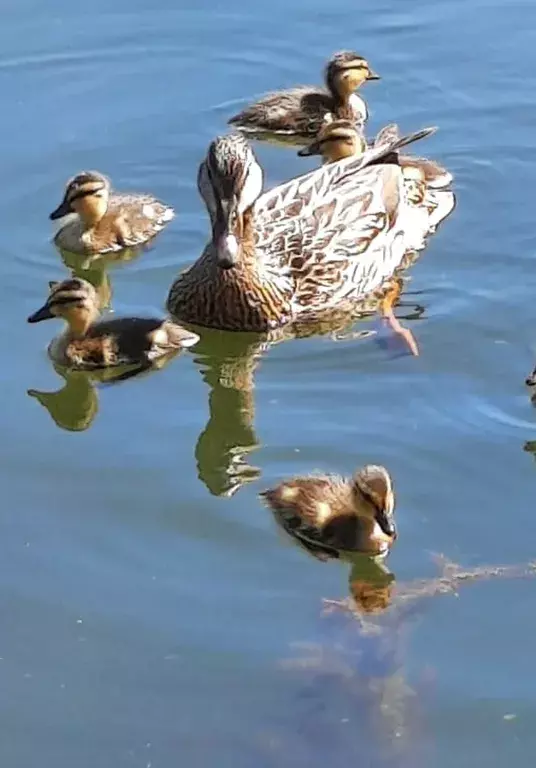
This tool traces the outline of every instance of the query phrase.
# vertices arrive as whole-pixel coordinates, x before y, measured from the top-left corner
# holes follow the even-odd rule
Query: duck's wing
[[[384,126],[378,133],[372,143],[373,148],[378,148],[396,141],[400,139],[400,135],[398,125],[394,123]]]
[[[406,251],[402,174],[397,164],[380,162],[400,148],[431,134],[436,129],[426,129],[407,136],[394,138],[367,150],[360,158],[349,158],[320,168],[273,189],[261,196],[255,205],[256,245],[261,266],[271,272],[289,272],[294,284],[294,300],[296,312],[328,308],[332,304],[359,298],[379,287],[398,267]]]
[[[435,161],[427,158],[404,155],[399,155],[399,162],[401,167],[414,167],[420,169],[424,176],[424,180],[428,189],[443,189],[449,186],[453,182],[453,177],[452,173]]]

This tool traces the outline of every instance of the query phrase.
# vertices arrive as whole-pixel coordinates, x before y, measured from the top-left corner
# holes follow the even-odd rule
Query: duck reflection
[[[244,485],[260,477],[260,469],[249,464],[246,458],[260,446],[255,430],[255,373],[262,356],[270,347],[282,342],[318,336],[329,336],[335,341],[358,340],[378,335],[378,341],[384,347],[386,342],[374,328],[361,329],[355,325],[377,315],[380,307],[377,296],[355,307],[341,307],[320,316],[313,322],[299,323],[265,334],[237,333],[190,326],[202,337],[194,349],[194,360],[200,368],[203,379],[209,386],[209,419],[198,440],[195,451],[199,478],[214,496],[231,496]],[[398,307],[402,308],[401,318],[419,319],[425,311],[424,307],[411,301],[398,301],[401,292],[402,280],[398,278],[391,286],[395,292]],[[392,342],[387,345],[392,349]]]
[[[255,407],[254,390],[254,375],[260,357],[269,345],[265,338],[257,334],[247,333],[236,334],[208,329],[202,329],[201,338],[194,351],[194,361],[200,368],[203,380],[209,385],[209,419],[197,442],[195,453],[199,478],[205,485],[211,494],[218,496],[231,496],[241,487],[259,477],[261,470],[248,464],[247,457],[260,446],[254,430]]]

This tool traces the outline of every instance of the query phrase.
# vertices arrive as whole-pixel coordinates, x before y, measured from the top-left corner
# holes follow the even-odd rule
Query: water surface
[[[536,599],[532,581],[495,580],[461,588],[459,598],[438,597],[398,624],[387,625],[388,652],[362,638],[344,617],[320,619],[321,598],[347,594],[347,566],[318,564],[282,538],[255,495],[283,475],[319,467],[346,473],[367,460],[387,463],[398,489],[400,538],[389,564],[399,581],[436,574],[430,550],[467,565],[524,562],[534,557],[536,466],[523,442],[536,438],[535,416],[522,382],[535,361],[533,208],[536,8],[527,1],[403,5],[385,0],[358,6],[345,0],[295,6],[277,0],[263,7],[232,0],[225,4],[96,0],[91,6],[18,0],[4,7],[0,39],[3,258],[1,264],[3,336],[1,477],[2,604],[0,754],[2,765],[101,768],[190,766],[304,766],[329,765],[498,767],[531,759],[536,747],[536,700],[532,673]],[[255,361],[246,342],[214,334],[161,372],[114,387],[94,389],[71,379],[67,400],[52,406],[60,427],[27,389],[53,393],[65,385],[44,353],[56,325],[26,326],[25,317],[43,302],[47,281],[67,273],[50,243],[48,213],[58,204],[65,180],[79,169],[99,168],[120,187],[152,192],[177,207],[179,215],[150,252],[137,261],[110,269],[111,301],[116,312],[160,311],[175,274],[198,256],[207,235],[206,217],[195,187],[196,169],[208,143],[247,100],[272,88],[318,80],[326,56],[344,46],[364,53],[384,79],[366,87],[372,131],[395,119],[404,131],[439,124],[425,150],[454,171],[459,206],[412,271],[405,299],[426,309],[411,325],[421,349],[420,358],[401,355],[374,335],[359,342],[314,338],[277,345]],[[313,166],[289,150],[258,148],[270,185]],[[241,345],[246,362],[236,368],[228,359]],[[377,329],[374,318],[361,327]]]

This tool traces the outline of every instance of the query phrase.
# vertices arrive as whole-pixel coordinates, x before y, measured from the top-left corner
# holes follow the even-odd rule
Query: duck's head
[[[365,139],[352,122],[340,119],[325,123],[317,137],[310,145],[299,150],[297,154],[301,156],[321,155],[325,163],[334,162],[347,157],[362,155],[367,150],[367,144]]]
[[[385,467],[377,465],[367,465],[361,469],[357,471],[353,478],[353,489],[356,512],[361,516],[365,515],[371,517],[379,527],[384,535],[386,543],[391,543],[398,537],[394,520],[395,497],[391,478]]]
[[[535,396],[536,394],[536,366],[531,373],[526,379],[525,382],[527,386],[534,390]]]
[[[65,193],[62,202],[48,217],[53,221],[74,213],[78,214],[84,223],[88,226],[93,226],[104,216],[107,211],[110,193],[110,182],[104,175],[95,171],[86,171],[78,174],[67,182]]]
[[[240,134],[229,134],[215,139],[211,142],[205,158],[199,167],[198,178],[198,188],[211,217],[213,239],[218,265],[223,269],[229,269],[235,266],[239,258],[241,243],[244,231],[244,215],[253,205],[262,192],[263,180],[263,172],[249,143]]]
[[[30,324],[57,317],[63,318],[69,325],[73,333],[83,335],[91,323],[99,313],[98,298],[94,287],[88,282],[79,278],[74,277],[60,282],[49,281],[49,295],[45,304],[27,319]]]
[[[366,80],[379,80],[380,78],[371,68],[366,59],[353,51],[342,51],[334,54],[327,64],[325,71],[325,79],[326,85],[331,93],[340,97],[347,97],[363,84]]]

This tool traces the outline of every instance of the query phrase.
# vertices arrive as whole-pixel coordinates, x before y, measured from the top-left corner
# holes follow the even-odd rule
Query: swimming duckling
[[[255,134],[268,134],[288,136],[299,142],[308,142],[317,135],[325,119],[346,118],[360,125],[364,124],[368,118],[368,111],[365,101],[354,92],[367,80],[380,80],[379,76],[372,71],[366,59],[352,51],[343,51],[333,55],[325,68],[325,77],[326,89],[304,86],[267,94],[238,114],[230,118],[228,123],[255,138]]]
[[[64,333],[53,340],[48,349],[50,356],[54,362],[72,368],[87,370],[124,365],[139,364],[150,369],[159,359],[177,352],[180,348],[193,346],[199,339],[198,335],[185,329],[168,319],[134,317],[99,319],[99,309],[96,291],[89,282],[75,277],[59,282],[49,282],[50,294],[45,304],[27,319],[30,324],[57,317],[63,318],[68,326]]]
[[[51,221],[69,217],[60,227],[54,238],[54,243],[60,248],[76,254],[91,255],[120,251],[127,248],[143,245],[153,238],[174,216],[174,210],[151,196],[132,194],[113,193],[108,178],[96,171],[87,171],[78,174],[67,182],[66,189],[62,202],[50,215]]]
[[[271,509],[280,525],[313,555],[322,560],[339,557],[340,551],[351,551],[377,555],[386,554],[396,538],[396,529],[393,518],[395,498],[390,475],[384,467],[375,465],[366,465],[350,479],[334,475],[326,475],[297,477],[284,481],[275,488],[264,491],[260,495]]]

